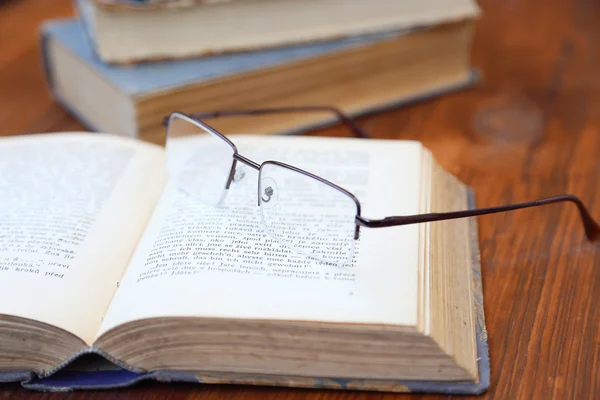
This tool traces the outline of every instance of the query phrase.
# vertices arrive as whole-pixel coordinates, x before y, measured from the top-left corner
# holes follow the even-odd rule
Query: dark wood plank
[[[600,77],[599,71],[600,3],[583,0],[554,0],[502,1],[480,0],[483,11],[474,43],[473,62],[484,73],[484,79],[477,87],[415,106],[364,118],[359,122],[377,137],[422,140],[443,166],[474,188],[481,207],[566,193],[578,194],[590,207],[594,215],[600,218]],[[597,304],[600,299],[600,249],[586,242],[576,209],[566,204],[479,218],[485,303],[492,367],[491,389],[483,398],[592,398],[600,396],[600,314]],[[39,56],[38,29],[44,19],[73,15],[70,0],[8,0],[0,8],[0,134],[12,134],[84,129],[81,125],[52,101],[45,87]],[[141,399],[219,399],[223,398],[340,399],[445,398],[441,396],[429,396],[252,387],[146,383],[117,393],[120,398]],[[47,399],[114,399],[115,392],[79,392],[67,395],[30,393],[13,384],[0,386],[0,399],[42,398]],[[336,127],[322,134],[341,135],[343,129]]]

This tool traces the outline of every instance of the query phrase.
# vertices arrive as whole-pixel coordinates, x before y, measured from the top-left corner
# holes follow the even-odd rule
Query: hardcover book
[[[290,250],[266,231],[257,198],[258,176],[253,168],[235,168],[235,177],[221,206],[211,206],[200,201],[173,181],[172,161],[168,148],[113,134],[59,133],[0,138],[0,382],[20,381],[27,388],[50,391],[123,387],[144,380],[266,385],[320,388],[470,394],[484,393],[489,384],[489,364],[475,220],[460,219],[360,231],[350,263],[343,265],[322,262]],[[352,192],[362,203],[361,215],[373,218],[467,209],[475,206],[470,189],[439,166],[425,147],[414,141],[290,136],[230,135],[241,153],[258,163],[274,159],[318,175]],[[274,211],[285,200],[279,189],[292,187],[292,196],[318,208],[323,200],[274,177],[275,201],[268,205]],[[306,230],[313,221],[296,217],[296,230]]]
[[[409,1],[387,0],[354,1],[340,0],[310,0],[292,1],[270,0],[164,0],[158,1],[76,0],[78,12],[90,37],[95,51],[103,62],[125,64],[159,60],[189,58],[211,54],[261,50],[277,47],[315,43],[384,32],[412,29],[469,19],[474,21],[480,14],[475,0],[431,0]]]
[[[80,20],[49,21],[42,30],[42,52],[49,89],[56,101],[78,118],[89,130],[119,134],[160,144],[163,139],[162,116],[174,110],[186,112],[253,107],[333,105],[352,117],[427,99],[471,85],[476,77],[470,66],[470,54],[473,20],[467,19],[415,30],[377,33],[316,43],[246,52],[208,56],[177,61],[163,61],[123,67],[104,64],[96,55]],[[304,114],[295,116],[272,116],[265,120],[245,117],[229,119],[218,126],[223,132],[248,133],[287,133],[319,127],[336,122],[326,116]]]

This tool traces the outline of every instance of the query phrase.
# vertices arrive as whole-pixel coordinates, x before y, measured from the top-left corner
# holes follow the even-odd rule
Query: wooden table
[[[472,63],[484,73],[484,81],[475,88],[404,109],[362,119],[360,123],[376,137],[422,140],[443,166],[474,188],[480,207],[527,200],[569,192],[581,197],[596,217],[600,217],[600,3],[580,0],[480,1],[484,14],[478,25]],[[556,205],[479,218],[485,303],[491,358],[491,387],[486,397],[503,399],[600,398],[600,247],[587,243],[574,205]],[[38,27],[44,19],[73,15],[71,0],[11,0],[0,5],[0,123],[2,134],[12,134],[83,129],[76,121],[50,99],[43,79],[38,46]],[[146,384],[117,392],[74,393],[68,399],[140,398],[173,399],[196,398],[361,399],[418,398],[411,395],[251,387],[168,384]],[[34,398],[53,399],[65,398],[63,394],[42,395],[25,391],[15,384],[0,386],[0,399]],[[338,135],[337,127],[326,133]]]

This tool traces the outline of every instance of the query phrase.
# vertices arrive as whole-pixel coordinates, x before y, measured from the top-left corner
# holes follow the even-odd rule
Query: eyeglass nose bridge
[[[237,182],[245,177],[245,173],[243,170],[237,169],[237,165],[238,161],[243,164],[248,166],[260,172],[261,165],[235,152],[233,155],[233,160],[226,186],[227,191],[230,187],[232,182]],[[260,206],[260,192],[257,201],[257,205]]]
[[[244,164],[258,171],[259,171],[261,166],[257,163],[243,156],[238,153],[233,153],[234,162],[235,165],[235,161],[239,161]]]

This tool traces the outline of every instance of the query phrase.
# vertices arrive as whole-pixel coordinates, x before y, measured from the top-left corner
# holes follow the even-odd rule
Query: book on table
[[[480,393],[488,387],[489,374],[478,259],[477,231],[472,220],[462,219],[378,229],[362,228],[350,263],[343,265],[321,262],[292,250],[265,232],[257,202],[257,172],[240,164],[222,206],[207,205],[174,183],[165,147],[117,135],[65,132],[0,138],[0,381],[21,381],[24,386],[44,390],[123,386],[143,379],[378,390]],[[363,216],[373,218],[472,208],[469,188],[440,167],[426,148],[414,141],[269,135],[231,135],[240,153],[258,163],[274,159],[314,173],[351,191],[361,202]],[[110,369],[74,368],[88,357],[111,361]],[[289,196],[303,196],[302,190],[278,181],[290,190]],[[300,231],[315,221],[297,219]],[[303,199],[318,207],[320,199],[304,195]]]
[[[443,21],[455,21],[474,18],[480,12],[475,0],[432,0],[410,1],[388,0],[355,1],[339,0],[221,0],[215,1],[163,0],[157,1],[117,0],[75,0],[79,16],[95,52],[103,62],[115,64],[126,64],[169,59],[182,59],[217,54],[261,50],[272,48],[315,43],[390,31],[397,31],[435,25]]]
[[[433,98],[462,89],[472,84],[478,77],[470,62],[471,43],[478,11],[475,7],[464,6],[459,13],[440,12],[435,18],[415,18],[407,25],[360,34],[267,48],[192,57],[180,60],[164,60],[124,66],[105,63],[94,48],[95,41],[87,33],[84,19],[49,20],[41,30],[41,48],[49,90],[54,99],[90,130],[120,134],[161,144],[162,132],[161,117],[173,110],[192,112],[199,109],[227,109],[251,106],[256,107],[315,105],[331,104],[354,117]],[[242,117],[221,122],[223,131],[245,133],[287,133],[327,125],[335,121],[315,115],[274,116],[266,122]],[[171,32],[162,21],[150,25],[161,35]],[[147,36],[125,24],[135,37],[147,40]],[[272,1],[268,3],[287,5],[306,2]],[[239,1],[241,5],[257,5],[262,2]],[[194,43],[206,35],[189,35]],[[182,47],[179,41],[167,41],[175,48]],[[119,34],[119,43],[126,43],[124,35]],[[359,2],[375,10],[368,2]],[[150,11],[139,11],[144,16]]]

